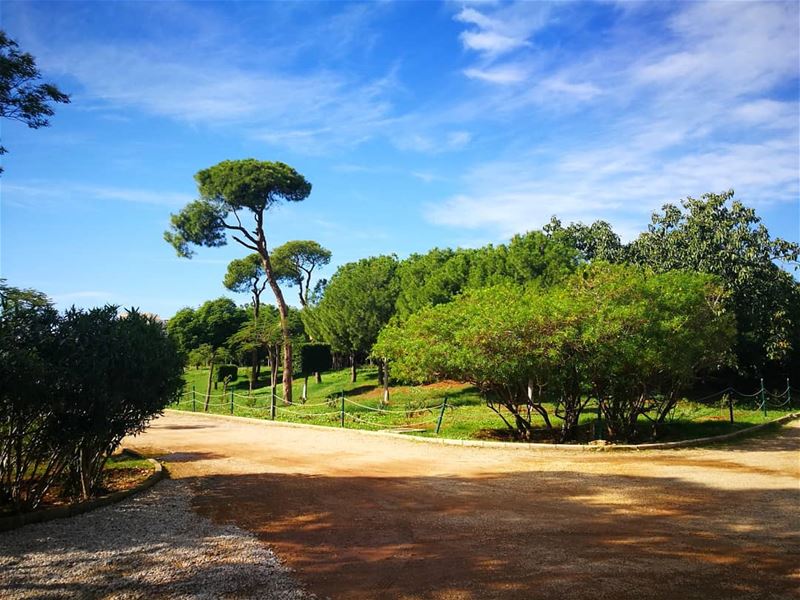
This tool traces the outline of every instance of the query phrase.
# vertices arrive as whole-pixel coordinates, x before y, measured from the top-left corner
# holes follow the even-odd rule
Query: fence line
[[[452,411],[455,407],[447,405],[447,398],[441,403],[431,406],[411,407],[400,410],[369,406],[350,399],[343,390],[323,401],[279,406],[284,398],[272,387],[269,394],[239,394],[233,390],[216,394],[199,393],[193,387],[191,391],[187,390],[173,406],[177,407],[191,405],[194,412],[205,411],[209,408],[229,408],[232,415],[236,409],[249,411],[260,418],[296,421],[301,417],[308,419],[338,416],[343,428],[348,418],[352,422],[371,427],[382,428],[419,427],[436,423],[435,431],[438,435],[447,408],[451,408],[453,416],[451,423],[457,421],[457,411]],[[762,379],[760,389],[753,393],[744,393],[730,386],[719,391],[696,399],[686,399],[693,403],[700,404],[717,397],[724,401],[727,396],[731,419],[733,423],[733,395],[753,406],[739,407],[739,410],[763,411],[766,418],[768,410],[791,408],[800,396],[800,390],[791,387],[788,378],[785,390],[779,393],[767,391]],[[362,418],[355,412],[346,412],[347,404],[381,417],[390,417],[394,415],[404,415],[402,422],[375,422]],[[692,420],[705,409],[699,407],[676,414],[677,404],[671,411],[670,419]],[[236,398],[265,402],[259,406],[250,406],[236,402]],[[424,412],[430,412],[432,418],[412,423],[408,421]],[[327,406],[334,410],[318,413],[305,409]],[[207,398],[223,400],[205,404]],[[442,412],[437,416],[436,411]]]

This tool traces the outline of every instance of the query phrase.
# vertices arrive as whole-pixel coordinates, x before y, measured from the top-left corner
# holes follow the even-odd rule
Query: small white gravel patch
[[[251,534],[233,526],[219,526],[193,512],[190,505],[191,489],[187,482],[164,480],[147,492],[125,501],[75,517],[36,524],[0,534],[0,598],[107,598],[111,599],[166,598],[180,599],[253,598],[289,600],[307,600],[314,597],[303,591],[272,552]]]

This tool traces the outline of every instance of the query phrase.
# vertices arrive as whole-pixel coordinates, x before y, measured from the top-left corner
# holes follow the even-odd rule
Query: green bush
[[[104,464],[125,436],[141,432],[152,418],[178,397],[182,388],[183,360],[160,322],[135,310],[119,315],[115,305],[85,311],[72,309],[60,316],[42,294],[11,288],[0,283],[0,455],[0,499],[9,502],[17,511],[35,508],[54,481],[67,474],[67,490],[82,497],[91,496],[97,488]]]

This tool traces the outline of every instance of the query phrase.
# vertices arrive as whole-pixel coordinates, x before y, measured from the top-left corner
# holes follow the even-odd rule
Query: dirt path
[[[166,459],[172,477],[189,479],[195,491],[193,506],[203,515],[250,530],[275,550],[314,594],[337,599],[412,598],[451,599],[517,598],[522,599],[689,598],[800,598],[800,423],[789,424],[777,437],[755,439],[727,448],[631,453],[526,452],[428,445],[337,430],[325,431],[278,427],[171,412],[126,445]]]

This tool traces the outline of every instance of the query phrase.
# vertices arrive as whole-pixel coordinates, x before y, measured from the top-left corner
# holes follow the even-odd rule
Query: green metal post
[[[437,422],[436,427],[435,433],[438,435],[440,431],[441,426],[445,412],[447,404],[447,397],[445,397],[442,406],[439,417]]]
[[[763,412],[765,419],[767,416],[767,407],[765,395],[765,391],[763,378],[760,379],[761,387],[760,393],[762,402]]]
[[[230,395],[230,414],[233,415],[234,411],[234,394],[233,390],[231,390]]]
[[[192,412],[196,412],[196,396],[195,387],[193,384],[192,389]]]
[[[342,392],[341,399],[341,427],[344,428],[345,426],[345,398],[343,393]]]
[[[275,387],[273,384],[271,387],[271,403],[270,412],[271,420],[275,420],[276,416],[276,394]]]
[[[792,410],[791,389],[790,384],[790,380],[787,376],[787,381],[786,379],[787,385],[787,395],[788,407],[790,411]]]

